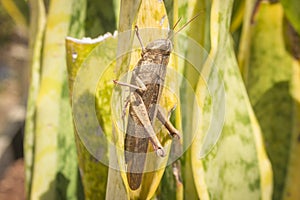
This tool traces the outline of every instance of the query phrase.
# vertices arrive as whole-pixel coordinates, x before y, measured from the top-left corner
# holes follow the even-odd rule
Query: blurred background
[[[24,121],[25,119],[25,108],[27,96],[29,76],[28,56],[28,38],[27,31],[24,27],[16,25],[11,17],[6,12],[0,3],[0,86],[0,199],[25,199],[24,186],[24,179],[25,175],[24,171],[23,150]]]

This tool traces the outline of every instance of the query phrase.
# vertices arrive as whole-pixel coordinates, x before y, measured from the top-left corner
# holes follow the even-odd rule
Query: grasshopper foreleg
[[[142,87],[141,87],[131,84],[123,82],[117,81],[118,80],[113,80],[114,83],[118,85],[125,86],[129,87],[130,88],[141,90],[146,90]]]
[[[159,106],[157,106],[158,111],[157,112],[157,117],[162,124],[166,127],[168,131],[171,136],[176,138],[179,139],[181,138],[179,131],[175,128],[169,120],[164,114],[162,108]]]
[[[147,90],[147,88],[141,79],[136,75],[134,71],[133,72],[132,74],[134,79],[137,84],[137,85],[130,84],[128,83],[122,82],[115,80],[113,80],[114,83],[122,86],[126,86],[134,89],[138,89],[143,91]]]
[[[126,83],[115,80],[113,80],[114,83],[122,86],[126,86],[134,89],[138,89],[143,91],[147,90],[147,88],[140,78],[134,73],[136,72],[134,72],[132,73],[135,80],[138,86],[131,84]],[[126,109],[130,102],[130,96],[128,96],[125,101],[125,103],[124,107],[122,111],[122,118],[124,118],[126,114]]]
[[[160,142],[156,136],[155,132],[152,126],[151,122],[149,118],[148,112],[144,103],[141,96],[138,94],[134,92],[133,91],[130,95],[130,103],[135,114],[139,121],[142,125],[149,136],[149,138],[156,152],[159,156],[163,157],[165,156],[165,152]]]

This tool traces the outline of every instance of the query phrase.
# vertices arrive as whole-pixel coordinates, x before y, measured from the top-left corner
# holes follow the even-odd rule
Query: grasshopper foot
[[[177,129],[174,129],[171,133],[170,131],[170,135],[174,138],[178,140],[182,139],[181,138],[181,135]]]
[[[156,154],[161,157],[165,157],[166,155],[166,154],[163,148],[162,147],[158,147],[156,150]]]

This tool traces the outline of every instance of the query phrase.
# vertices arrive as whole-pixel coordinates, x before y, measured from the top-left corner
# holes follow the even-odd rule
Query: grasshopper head
[[[146,51],[150,51],[152,50],[156,51],[154,50],[162,51],[162,53],[166,53],[170,54],[172,50],[172,42],[168,39],[159,39],[157,40],[156,40],[150,43],[146,46]]]

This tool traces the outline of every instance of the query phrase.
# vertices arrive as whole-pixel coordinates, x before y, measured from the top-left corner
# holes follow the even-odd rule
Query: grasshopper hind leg
[[[158,156],[163,157],[166,155],[163,147],[157,137],[152,126],[152,124],[149,118],[148,112],[144,103],[141,96],[138,93],[134,92],[130,94],[130,102],[132,110],[134,114],[138,120],[136,123],[140,123],[148,136]]]

